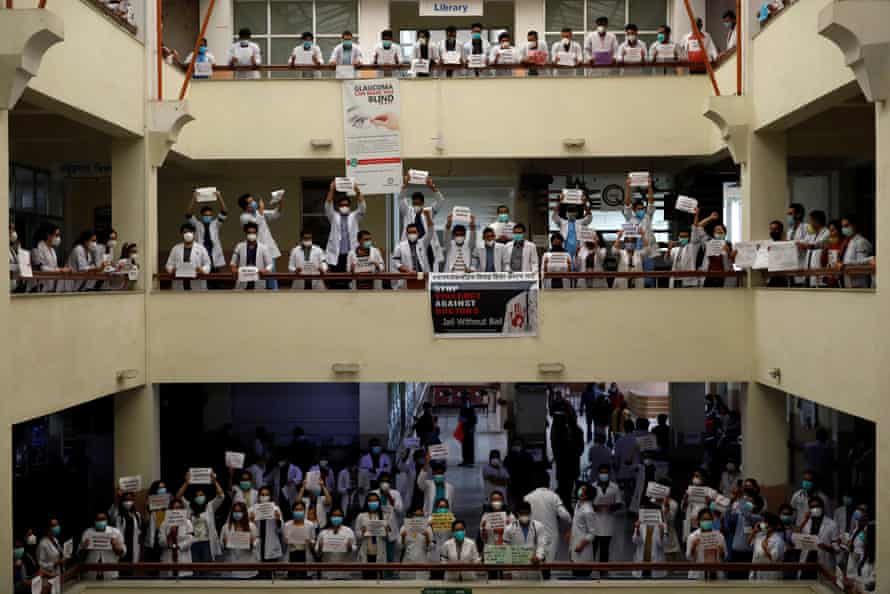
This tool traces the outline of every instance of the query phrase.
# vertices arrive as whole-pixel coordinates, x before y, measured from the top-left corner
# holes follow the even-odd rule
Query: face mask
[[[536,49],[537,47],[537,41],[535,40],[528,40],[528,45],[530,49]]]
[[[779,241],[783,238],[781,232],[770,232],[770,238],[774,241]]]
[[[122,507],[127,510],[131,510],[134,506],[134,502],[132,501],[126,501],[122,502]]]
[[[189,243],[193,242],[194,238],[194,233],[190,232],[185,232],[183,235],[183,239],[185,243]]]
[[[373,446],[370,451],[375,455],[377,455],[381,454],[382,450],[382,446]],[[370,240],[369,242],[365,242],[364,247],[368,248],[372,246]]]
[[[304,41],[303,44],[303,48],[306,52],[307,51],[311,50],[312,46],[312,42],[310,41]]]
[[[790,226],[794,226],[795,222],[795,219],[793,215],[787,215],[786,218],[786,223]]]
[[[498,221],[501,222],[505,223],[509,221],[509,214],[507,213],[499,213],[498,216]]]
[[[293,519],[298,521],[302,521],[305,517],[305,512],[303,511],[293,511],[292,514]]]
[[[15,243],[18,241],[18,237],[17,232],[14,231],[10,233],[10,243]]]
[[[505,40],[501,42],[500,46],[505,49],[510,47],[509,41]]]
[[[240,487],[242,491],[247,491],[251,489],[251,482],[249,481],[242,481],[239,483],[239,487]]]
[[[503,501],[491,501],[491,506],[493,510],[498,511],[502,509],[504,504],[503,505]]]
[[[388,491],[390,488],[390,483],[386,481],[381,481],[383,482],[380,482],[379,486],[382,491]]]
[[[195,503],[199,505],[199,506],[203,506],[206,502],[206,497],[202,495],[200,495],[195,497]]]
[[[715,233],[714,236],[715,240],[724,240],[725,238],[725,234],[723,233]]]
[[[370,250],[373,246],[373,242],[369,240],[367,241],[362,242],[362,248],[366,250]]]
[[[257,234],[255,233],[248,233],[246,236],[247,241],[252,243],[257,241]]]
[[[383,41],[382,44],[383,49],[389,50],[391,48],[392,44],[392,42],[387,40],[385,41]]]
[[[343,522],[343,518],[338,516],[335,516],[331,518],[331,524],[336,527],[339,527]]]
[[[608,473],[601,473],[600,472],[599,477],[600,482],[605,483],[609,482],[610,476]]]
[[[716,512],[718,511],[718,507],[716,503],[714,502],[710,502],[709,506],[709,510],[712,512]]]
[[[461,542],[464,540],[465,536],[465,531],[463,530],[457,530],[455,531],[454,531],[453,535],[456,541]]]
[[[376,501],[371,501],[373,502],[368,502],[368,509],[371,511],[376,511],[380,508],[380,503]]]
[[[662,33],[658,33],[660,34],[657,34],[657,39],[659,43],[664,43],[666,39],[666,35]]]
[[[853,498],[850,496],[843,496],[842,501],[843,499],[843,504],[846,506],[850,506],[853,502]]]
[[[694,477],[692,480],[692,484],[696,486],[700,486],[703,484],[703,480],[702,479],[698,477]]]
[[[259,496],[259,500],[261,503],[265,503],[270,501],[270,496],[266,495],[261,495]]]
[[[711,531],[713,528],[713,521],[709,520],[705,520],[701,521],[700,526],[701,530],[707,532],[707,531]]]
[[[96,242],[94,241],[88,241],[86,245],[86,249],[92,251],[94,250],[96,246]]]
[[[454,238],[455,244],[459,246],[462,246],[465,242],[465,237],[461,236],[460,236]]]
[[[202,222],[206,224],[210,224],[213,220],[213,216],[209,215],[206,215],[202,216]]]
[[[413,243],[417,241],[419,237],[417,233],[411,233],[406,235],[409,242]]]
[[[239,521],[242,520],[243,516],[243,512],[237,511],[233,512],[232,513],[232,517],[235,521]]]
[[[57,525],[58,526],[55,526],[51,527],[51,534],[56,537],[60,535],[61,531],[61,527]]]
[[[105,530],[107,527],[107,521],[102,520],[104,521],[96,521],[94,525],[95,529],[96,530],[101,532]]]
[[[725,22],[723,23],[725,28],[729,29],[733,27],[733,23],[729,22]]]
[[[763,532],[767,532],[768,530],[768,524],[764,522],[760,522],[759,525],[760,530]]]
[[[52,241],[52,245],[55,247],[58,247],[61,243],[61,237],[59,236],[55,236]]]
[[[14,549],[14,557],[17,561],[18,560],[22,559],[24,555],[24,548],[19,547]]]
[[[203,56],[204,55],[207,53],[207,47],[205,46],[201,46],[198,51],[199,55]]]
[[[28,536],[26,540],[26,544],[30,546],[33,546],[37,544],[37,539],[36,535],[32,534]]]
[[[473,32],[472,35],[472,39],[475,40],[481,40],[482,37],[481,32]]]
[[[434,475],[433,479],[435,483],[439,484],[443,484],[445,481],[445,476],[441,474],[436,474],[438,475]]]
[[[514,233],[513,238],[515,242],[522,242],[524,238],[524,234],[520,233]]]
[[[857,510],[853,512],[852,516],[852,520],[856,522],[858,522],[862,519],[863,515],[861,511]]]
[[[583,488],[579,488],[577,492],[577,495],[578,499],[584,499],[585,497],[585,491]]]
[[[343,49],[348,50],[352,49],[352,41],[350,40],[344,40],[342,44]]]
[[[823,508],[820,507],[810,508],[810,513],[812,517],[818,518],[822,517],[823,513]]]
[[[635,34],[629,34],[625,37],[627,37],[627,41],[631,43],[635,43],[637,39],[637,35]]]
[[[313,246],[311,245],[313,245],[311,240],[303,240],[302,243],[303,246],[308,248]]]
[[[744,511],[749,512],[753,510],[754,506],[752,502],[745,500],[747,501],[743,501],[742,506]]]
[[[645,217],[646,211],[644,210],[636,210],[635,213],[636,218],[640,219],[640,220],[644,218]]]
[[[252,202],[248,205],[248,209],[252,212],[257,212],[258,210],[258,203],[256,202]]]
[[[166,494],[167,494],[167,491],[166,487],[159,487],[157,490],[157,494],[161,495]]]
[[[689,238],[679,238],[679,244],[682,246],[687,246],[689,242]]]
[[[793,516],[785,514],[780,516],[781,520],[782,520],[783,524],[787,525],[791,524],[793,520]]]
[[[440,507],[436,509],[436,513],[445,514],[443,513],[448,513],[448,508],[446,507]]]
[[[606,26],[602,25],[598,25],[600,26],[597,26],[597,31],[600,35],[604,35],[605,34],[607,29]]]
[[[812,490],[813,486],[813,482],[809,480],[803,480],[801,483],[802,488],[806,491],[808,491]]]
[[[846,237],[851,237],[853,234],[853,230],[852,228],[848,226],[844,226],[842,229],[842,234]]]

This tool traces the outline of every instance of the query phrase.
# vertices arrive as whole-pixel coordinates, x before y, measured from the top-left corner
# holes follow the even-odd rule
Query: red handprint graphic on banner
[[[525,314],[524,313],[521,304],[515,302],[513,312],[510,317],[511,321],[511,326],[514,328],[522,328],[524,325]]]

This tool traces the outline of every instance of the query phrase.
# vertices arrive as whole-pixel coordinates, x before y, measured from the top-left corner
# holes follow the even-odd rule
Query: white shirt
[[[645,63],[647,56],[647,48],[643,41],[638,40],[632,45],[630,42],[626,41],[621,44],[616,52],[616,61],[620,63]]]
[[[664,43],[656,41],[649,46],[649,51],[648,58],[650,62],[663,62],[678,61],[680,60],[681,52],[678,45],[671,41],[664,42]]]
[[[277,259],[281,254],[277,243],[271,233],[268,223],[279,219],[281,215],[279,210],[266,208],[261,215],[258,209],[254,214],[247,210],[240,215],[240,223],[242,227],[248,223],[253,223],[257,225],[258,231],[258,241],[264,245],[268,251],[270,256],[273,260]]]
[[[517,64],[520,60],[520,56],[518,51],[511,45],[504,47],[499,46],[492,46],[490,57],[489,59],[490,63],[505,64]]]
[[[351,51],[351,58],[350,63],[353,65],[361,65],[363,62],[363,53],[358,43],[352,42]],[[342,42],[333,49],[328,63],[339,65],[343,63],[343,53],[344,51]]]
[[[595,61],[598,53],[603,60],[607,55],[610,62],[615,55],[619,46],[616,36],[610,32],[600,35],[599,32],[592,32],[585,37],[584,46],[584,52],[586,59]]]
[[[583,63],[584,57],[582,47],[576,42],[572,40],[567,50],[563,39],[554,43],[551,48],[551,61],[555,64],[563,66],[577,66]],[[571,54],[570,61],[560,61],[559,56],[564,53]]]
[[[309,50],[304,49],[303,42],[293,48],[288,64],[302,66],[308,65],[323,64],[324,60],[321,50],[318,45],[312,43]]]
[[[380,65],[397,65],[401,63],[401,47],[397,44],[393,42],[390,43],[390,47],[387,49],[383,47],[383,42],[379,42],[374,48],[373,53],[373,63]]]
[[[481,54],[483,57],[483,64],[488,64],[488,57],[490,53],[490,43],[486,40],[482,38],[481,43]],[[473,45],[472,40],[465,43],[463,47],[463,57],[465,62],[469,62],[469,56],[473,54]]]
[[[260,46],[253,41],[245,40],[233,42],[228,51],[227,63],[237,66],[249,66],[262,64],[262,56]],[[261,74],[257,71],[249,71],[247,72],[235,72],[235,78],[244,79],[259,79]]]

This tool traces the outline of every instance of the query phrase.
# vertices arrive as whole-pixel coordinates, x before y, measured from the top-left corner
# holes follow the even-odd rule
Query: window
[[[250,28],[254,41],[260,45],[266,64],[285,64],[295,46],[300,43],[302,32],[311,31],[326,60],[339,41],[343,30],[349,30],[356,34],[358,19],[358,0],[234,0],[234,35],[242,28]]]
[[[583,37],[595,30],[597,17],[605,17],[609,19],[609,30],[619,36],[619,42],[623,41],[624,26],[629,23],[634,23],[638,26],[641,40],[648,44],[654,40],[659,26],[668,22],[668,0],[545,0],[545,27],[548,46],[559,39],[562,27],[571,27],[576,36],[576,42],[583,44]]]

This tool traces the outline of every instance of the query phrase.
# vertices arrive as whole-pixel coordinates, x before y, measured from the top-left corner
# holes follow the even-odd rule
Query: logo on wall
[[[615,209],[621,207],[624,203],[625,196],[624,195],[624,189],[615,184],[605,186],[601,193],[601,200],[607,209]]]

